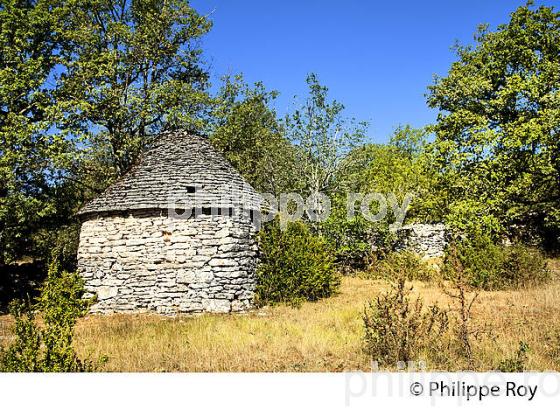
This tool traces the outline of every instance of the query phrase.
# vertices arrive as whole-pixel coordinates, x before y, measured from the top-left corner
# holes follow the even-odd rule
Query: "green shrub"
[[[96,367],[89,361],[83,361],[79,359],[73,347],[74,328],[78,318],[86,314],[92,300],[83,299],[83,281],[77,274],[61,271],[55,257],[55,261],[50,265],[47,278],[41,290],[40,296],[36,304],[17,302],[11,303],[10,312],[15,317],[15,340],[7,348],[0,350],[0,371],[15,372],[69,372],[92,371]],[[36,310],[41,321],[39,323],[35,315]]]
[[[350,219],[336,219],[331,217],[321,225],[322,232],[334,250],[335,259],[336,263],[340,270],[346,273],[350,273],[356,270],[364,269],[371,254],[372,247],[371,238],[371,224],[362,217],[357,217]]]
[[[470,239],[464,239],[452,245],[453,249],[465,270],[465,274],[472,286],[487,290],[496,290],[535,285],[546,282],[551,276],[544,255],[539,250],[518,244],[510,246],[499,245],[484,237]],[[444,265],[443,274],[447,279],[452,279],[453,273],[450,260],[450,256],[448,252]]]
[[[322,234],[333,250],[337,267],[343,274],[351,274],[357,271],[363,271],[368,265],[372,257],[372,250],[383,251],[391,247],[394,235],[389,229],[388,221],[370,222],[359,212],[353,217],[349,218],[347,214],[347,196],[334,195],[332,199],[332,208],[329,217],[319,225]]]
[[[42,347],[42,337],[41,332],[36,323],[34,314],[29,305],[20,301],[13,301],[9,307],[9,311],[15,320],[15,341],[7,348],[0,349],[0,371],[7,372],[35,372],[42,371],[41,351]]]
[[[383,258],[377,259],[373,259],[371,264],[367,271],[363,273],[364,278],[376,279],[380,278],[390,280],[397,280],[401,278],[408,280],[420,280],[427,281],[436,278],[437,271],[425,262],[415,253],[408,251],[400,251],[398,252],[392,252],[388,254]]]
[[[366,307],[363,317],[365,332],[365,350],[372,360],[376,361],[382,366],[396,366],[398,362],[407,362],[420,359],[423,353],[432,350],[437,354],[443,341],[444,334],[448,331],[449,321],[447,312],[434,305],[425,310],[421,298],[411,301],[410,294],[411,288],[406,287],[404,278],[401,278],[391,291],[381,295]]]
[[[536,285],[547,282],[551,277],[551,271],[549,270],[543,253],[536,249],[520,245],[515,245],[510,247],[506,248],[506,256],[504,265],[502,269],[502,281],[508,286],[518,288],[524,286]]]
[[[304,300],[313,301],[330,296],[336,291],[341,280],[334,267],[334,261],[330,251],[323,238],[313,235],[305,224],[301,222],[289,222],[285,230],[281,229],[277,218],[261,230],[258,237],[261,257],[261,261],[257,270],[258,283],[256,290],[256,300],[258,304],[272,304],[280,302],[298,305]]]

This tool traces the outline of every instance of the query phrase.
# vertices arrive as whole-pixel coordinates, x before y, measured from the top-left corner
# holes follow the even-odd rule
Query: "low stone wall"
[[[131,312],[152,311],[164,314],[207,312],[225,312],[246,310],[252,306],[256,279],[255,274],[257,249],[252,225],[246,221],[227,215],[199,215],[184,219],[173,219],[161,213],[147,212],[137,212],[128,216],[100,216],[82,223],[78,256],[78,270],[85,280],[87,290],[98,297],[98,302],[92,308],[92,312]]]
[[[442,257],[449,241],[449,232],[444,224],[412,224],[404,226],[397,231],[398,241],[397,239],[396,250],[407,250],[416,253],[425,259]]]

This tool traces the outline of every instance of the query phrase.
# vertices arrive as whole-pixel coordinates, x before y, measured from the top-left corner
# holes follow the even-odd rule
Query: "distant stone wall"
[[[172,219],[158,212],[137,212],[129,216],[105,216],[87,220],[82,224],[78,257],[78,268],[86,283],[86,289],[93,294],[97,294],[98,302],[93,307],[92,312],[131,312],[152,311],[164,314],[207,312],[225,312],[246,310],[252,306],[255,286],[256,246],[253,227],[250,223],[228,215],[199,215],[184,219]]]
[[[406,250],[414,252],[426,259],[439,257],[443,256],[446,247],[448,243],[448,230],[444,224],[413,224],[404,226],[397,231],[398,241],[397,239],[396,250]]]

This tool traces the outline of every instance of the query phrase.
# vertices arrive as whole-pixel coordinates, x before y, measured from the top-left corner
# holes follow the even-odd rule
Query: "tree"
[[[75,0],[69,19],[72,23],[64,36],[67,43],[65,54],[69,61],[59,76],[60,92],[69,102],[65,107],[66,114],[61,126],[72,131],[89,148],[110,167],[114,176],[123,175],[135,161],[138,155],[151,141],[151,136],[157,132],[179,128],[194,130],[201,128],[210,100],[206,90],[208,86],[208,75],[202,66],[198,39],[210,30],[211,23],[192,8],[186,0]]]
[[[276,196],[284,192],[289,192],[298,186],[297,177],[293,172],[295,168],[295,150],[284,136],[282,128],[277,119],[276,111],[270,106],[278,94],[274,91],[267,91],[262,83],[256,83],[252,88],[244,82],[242,75],[232,78],[227,76],[217,98],[218,102],[214,114],[214,129],[211,133],[211,141],[215,146],[255,189],[261,192],[270,193]]]
[[[57,170],[65,158],[63,154],[69,150],[70,143],[60,134],[49,134],[48,130],[56,118],[57,102],[51,76],[56,66],[62,62],[60,55],[62,44],[58,34],[61,30],[62,18],[65,12],[64,2],[49,0],[7,0],[0,5],[0,41],[2,48],[0,55],[0,264],[14,260],[17,256],[29,251],[32,246],[31,235],[44,220],[56,216],[58,205],[56,200],[54,179],[58,177]]]
[[[441,216],[432,206],[437,197],[434,187],[435,176],[430,161],[430,152],[428,148],[426,129],[415,129],[407,125],[397,127],[390,139],[389,144],[368,144],[358,147],[350,152],[344,160],[343,171],[337,174],[337,182],[340,190],[345,192],[394,194],[396,199],[401,203],[408,197],[412,197],[411,208],[407,218],[431,222],[440,220]]]
[[[285,121],[288,138],[297,148],[297,162],[305,181],[305,190],[307,194],[314,195],[321,193],[328,193],[333,190],[335,177],[343,163],[344,156],[363,141],[367,127],[367,123],[363,122],[356,123],[355,119],[348,119],[342,116],[344,106],[336,101],[328,101],[328,88],[320,84],[316,74],[309,74],[307,78],[309,93],[307,100],[291,114],[286,117]]]
[[[7,0],[0,5],[0,39],[2,46],[0,59],[0,263],[11,262],[24,256],[35,256],[45,244],[51,245],[61,226],[73,224],[72,214],[83,202],[102,190],[115,178],[127,171],[157,132],[178,128],[192,130],[202,128],[212,102],[207,92],[208,76],[203,67],[198,39],[210,29],[210,22],[191,8],[186,0]]]
[[[437,165],[446,175],[442,187],[450,193],[446,208],[476,218],[490,214],[498,223],[497,230],[516,225],[536,229],[555,241],[560,231],[560,92],[560,14],[549,7],[533,8],[531,2],[512,13],[509,23],[500,25],[494,33],[482,26],[475,37],[476,45],[457,47],[458,62],[453,63],[447,77],[437,78],[429,93],[428,106],[441,110],[434,128],[436,136]]]
[[[372,244],[379,252],[388,249],[393,239],[389,228],[395,221],[395,205],[402,209],[410,202],[406,215],[407,220],[417,220],[425,222],[440,221],[442,217],[433,205],[439,198],[434,188],[435,176],[430,163],[430,153],[427,147],[426,130],[403,126],[396,129],[389,144],[367,144],[354,148],[345,158],[335,177],[337,192],[332,198],[332,210],[330,216],[322,225],[322,231],[336,249],[337,261],[345,268],[353,268],[364,269],[372,252]],[[389,213],[383,221],[371,222],[358,213],[349,219],[347,208],[348,204],[347,197],[351,193],[367,194],[380,193],[384,195],[393,213]],[[372,209],[374,215],[379,209]],[[376,206],[375,200],[371,205]]]

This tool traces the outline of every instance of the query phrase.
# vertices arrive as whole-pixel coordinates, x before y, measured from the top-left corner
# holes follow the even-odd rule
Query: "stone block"
[[[115,297],[118,293],[118,288],[110,286],[100,286],[95,289],[95,291],[99,300],[103,300],[108,299]]]
[[[238,262],[232,259],[226,258],[215,258],[211,260],[210,259],[209,264],[210,266],[217,267],[238,266]]]
[[[204,311],[218,313],[227,313],[231,311],[231,303],[229,300],[221,299],[207,299],[202,301],[202,306]]]

